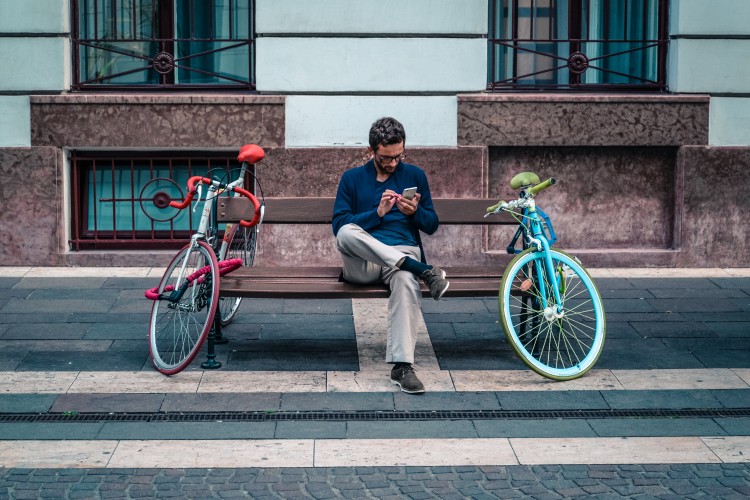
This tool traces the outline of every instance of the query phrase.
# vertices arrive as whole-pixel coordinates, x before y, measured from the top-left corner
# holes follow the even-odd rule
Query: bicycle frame
[[[535,246],[538,252],[544,253],[548,282],[557,284],[553,288],[556,310],[555,315],[559,320],[563,314],[563,306],[559,290],[560,282],[556,274],[550,251],[552,245],[545,235],[542,221],[533,198],[529,198],[523,211],[518,229],[506,251],[516,254],[515,245],[519,236],[523,236],[523,249]],[[542,302],[542,306],[546,311],[548,306],[547,301],[546,285],[544,280],[539,280],[539,285]],[[544,272],[537,261],[535,263],[537,276],[542,276]],[[547,222],[550,231],[552,226]]]
[[[210,245],[220,260],[226,256],[227,244],[223,239],[220,247],[215,240],[218,235],[218,223],[215,215],[218,201],[218,195],[225,190],[233,191],[235,196],[241,196],[239,192],[235,191],[235,188],[244,188],[244,179],[247,172],[247,162],[242,162],[237,179],[225,185],[213,178],[208,186],[208,192],[204,201],[197,231],[191,237],[191,243],[187,258],[183,264],[177,279],[175,290],[165,299],[171,302],[178,302],[182,297],[190,285],[185,274],[185,267],[198,241],[204,241]]]

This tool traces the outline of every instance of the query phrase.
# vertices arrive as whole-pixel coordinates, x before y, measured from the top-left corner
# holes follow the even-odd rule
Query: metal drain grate
[[[560,410],[511,410],[437,411],[283,411],[247,412],[192,412],[170,413],[57,413],[35,414],[0,414],[0,423],[121,422],[252,422],[275,421],[360,421],[413,420],[503,420],[526,419],[564,419],[651,418],[701,418],[746,417],[750,416],[750,408],[705,408],[699,409]]]

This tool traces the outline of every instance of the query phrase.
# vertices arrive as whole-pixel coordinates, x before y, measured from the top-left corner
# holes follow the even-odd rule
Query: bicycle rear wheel
[[[196,355],[207,337],[217,308],[219,289],[219,279],[218,264],[214,253],[209,245],[200,241],[195,244],[188,244],[177,254],[168,267],[158,287],[158,292],[161,298],[154,301],[151,312],[149,336],[151,358],[157,370],[167,375],[175,374],[186,368]],[[181,283],[181,295],[175,288]],[[193,281],[185,280],[188,276],[194,277]]]
[[[228,224],[225,233],[225,238],[228,242],[226,253],[221,260],[226,260],[236,258],[242,259],[243,267],[252,267],[254,261],[257,242],[257,226],[247,228],[238,224],[234,225]],[[219,300],[219,307],[220,321],[222,326],[229,325],[236,314],[242,301],[242,297],[221,297]]]
[[[600,295],[593,281],[583,267],[572,257],[556,249],[550,249],[554,270],[555,281],[550,283],[544,253],[532,248],[520,253],[510,262],[502,279],[499,295],[500,319],[507,338],[514,350],[528,367],[545,377],[556,380],[570,380],[581,376],[593,367],[601,353],[605,336],[605,313]],[[558,287],[564,311],[560,318],[552,314],[555,304],[553,287]]]

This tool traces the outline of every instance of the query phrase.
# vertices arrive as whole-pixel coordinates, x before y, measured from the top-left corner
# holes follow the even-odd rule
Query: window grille
[[[488,90],[649,90],[666,91],[666,58],[668,43],[668,0],[489,0]]]
[[[122,90],[139,89],[209,88],[254,89],[254,0],[72,0],[74,90]]]
[[[240,167],[235,153],[178,153],[170,152],[169,156],[152,152],[121,154],[73,151],[71,155],[71,248],[76,251],[98,249],[137,249],[178,248],[185,244],[199,223],[200,211],[192,212],[196,202],[181,211],[167,206],[170,200],[184,200],[188,178],[195,175],[224,178],[235,177]],[[245,180],[247,190],[254,191],[252,166]]]

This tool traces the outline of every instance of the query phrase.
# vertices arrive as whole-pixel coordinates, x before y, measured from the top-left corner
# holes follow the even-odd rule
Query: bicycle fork
[[[538,288],[540,293],[541,305],[543,309],[545,319],[550,323],[556,320],[561,320],[564,315],[564,305],[560,294],[565,292],[566,284],[564,275],[556,271],[552,258],[549,242],[542,232],[541,223],[538,218],[536,211],[532,208],[529,212],[531,235],[526,243],[530,246],[534,245],[544,256],[544,266],[538,259],[534,259],[535,272],[538,282]],[[552,291],[551,297],[547,292],[548,285],[551,285]],[[554,303],[549,303],[548,298],[554,298]]]

